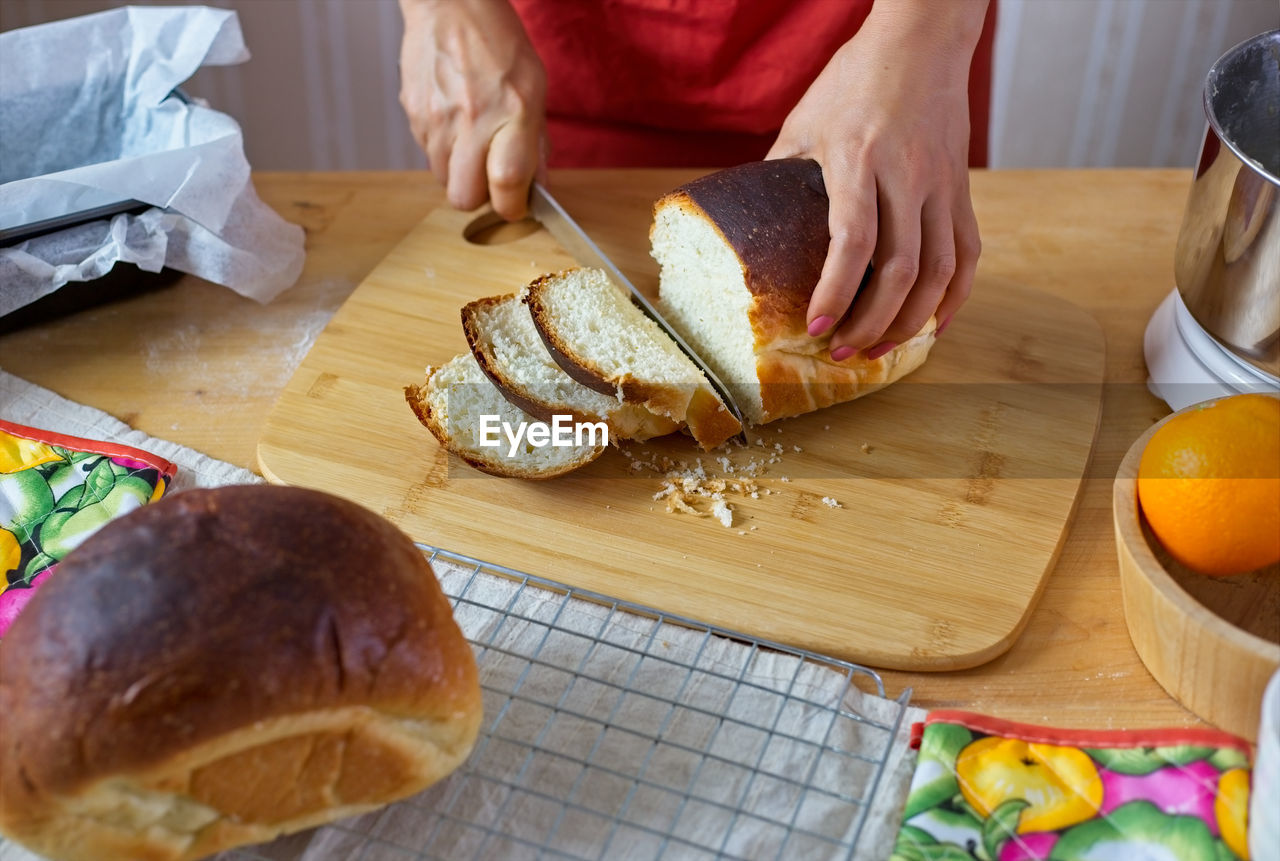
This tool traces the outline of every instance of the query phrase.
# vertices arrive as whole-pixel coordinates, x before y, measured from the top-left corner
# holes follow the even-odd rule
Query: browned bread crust
[[[108,524],[65,560],[0,641],[0,829],[36,851],[56,859],[190,859],[376,807],[418,791],[448,773],[467,755],[478,731],[482,708],[475,661],[428,563],[409,539],[385,519],[349,501],[300,487],[246,486],[182,492]]]
[[[761,423],[800,414],[861,396],[897,380],[923,363],[933,342],[934,319],[920,333],[885,356],[870,361],[860,353],[839,363],[830,358],[830,335],[813,339],[806,331],[807,306],[821,273],[829,245],[828,202],[820,165],[812,159],[791,158],[746,163],[699,177],[663,196],[655,204],[654,215],[665,207],[677,207],[688,215],[707,219],[738,257],[752,301],[748,317],[754,336],[762,403]]]
[[[566,405],[552,405],[528,397],[502,373],[490,342],[482,335],[478,318],[481,312],[514,298],[514,293],[502,296],[482,298],[469,303],[461,308],[461,318],[464,333],[471,351],[483,373],[491,380],[503,396],[513,405],[541,421],[550,422],[556,413],[573,415],[576,421],[594,422],[603,420],[602,416],[591,415],[574,410]]]
[[[602,369],[580,357],[574,347],[561,336],[543,297],[543,287],[560,277],[562,273],[547,273],[532,280],[522,299],[529,308],[540,336],[553,359],[568,375],[581,384],[605,395],[622,397],[633,401],[646,399],[642,384],[629,376],[614,383]],[[669,408],[658,412],[668,413]]]
[[[655,208],[674,203],[705,214],[739,257],[747,274],[747,287],[757,301],[760,315],[772,319],[793,319],[798,308],[802,316],[823,268],[830,237],[828,225],[829,203],[819,163],[811,159],[793,158],[751,162],[710,173],[687,183],[657,200]]]
[[[613,396],[619,395],[626,401],[685,425],[702,448],[710,450],[740,432],[742,426],[720,400],[708,383],[692,390],[676,386],[657,384],[629,373],[613,375],[583,357],[573,344],[563,337],[544,296],[543,289],[565,273],[549,273],[531,282],[523,298],[529,307],[536,326],[549,352],[562,369],[580,383],[599,392]]]
[[[766,421],[798,415],[861,397],[898,380],[923,364],[934,341],[932,320],[924,331],[883,356],[873,360],[856,356],[841,362],[831,362],[828,352],[804,353],[779,350],[767,351],[758,357],[757,366],[761,382],[762,402]]]
[[[680,423],[653,413],[636,404],[622,403],[609,415],[603,416],[584,411],[563,403],[554,403],[538,399],[505,374],[493,351],[492,343],[482,330],[480,319],[481,313],[504,302],[516,300],[515,293],[503,296],[482,298],[469,303],[461,309],[463,330],[472,353],[481,369],[510,403],[541,421],[550,423],[555,415],[571,415],[576,422],[593,422],[604,421],[609,427],[611,439],[618,438],[643,440],[672,433],[680,428]],[[555,361],[563,371],[564,367],[562,356]],[[611,398],[617,398],[614,391],[603,392]],[[600,392],[595,386],[587,386],[595,391]],[[583,381],[570,374],[578,383]]]
[[[541,477],[536,475],[524,476],[516,475],[508,469],[500,468],[493,463],[477,456],[468,449],[457,444],[431,406],[428,399],[428,389],[432,375],[440,369],[428,367],[426,381],[421,385],[407,385],[403,390],[407,403],[421,424],[426,427],[439,444],[471,467],[489,474],[506,477]]]
[[[490,475],[538,480],[554,478],[572,471],[597,458],[605,448],[600,446],[580,458],[563,464],[558,468],[523,469],[515,460],[504,459],[499,455],[487,457],[462,444],[448,429],[446,420],[432,409],[429,399],[429,391],[432,385],[432,378],[441,368],[428,367],[426,379],[421,386],[407,385],[403,390],[407,402],[414,414],[444,448],[472,467]]]

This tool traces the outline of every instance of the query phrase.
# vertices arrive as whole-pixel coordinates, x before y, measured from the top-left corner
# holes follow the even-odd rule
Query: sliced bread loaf
[[[873,361],[859,354],[837,363],[830,358],[829,337],[812,338],[806,331],[806,308],[822,269],[829,241],[827,198],[819,164],[809,159],[785,159],[749,163],[709,174],[676,189],[656,202],[650,235],[651,253],[660,265],[659,309],[681,336],[692,345],[732,393],[749,424],[760,424],[850,400],[895,381],[922,364],[933,342],[933,319],[919,334]]]
[[[472,352],[480,368],[511,403],[544,422],[552,422],[555,415],[569,415],[582,422],[605,421],[612,437],[642,440],[671,433],[679,429],[680,424],[667,417],[658,415],[637,404],[625,402],[615,394],[604,394],[586,386],[569,376],[553,359],[543,343],[528,309],[517,294],[475,300],[463,307],[461,313],[464,331]]]
[[[455,357],[439,368],[428,368],[425,383],[404,388],[406,399],[420,421],[444,447],[477,469],[494,475],[535,479],[551,478],[576,469],[596,459],[607,448],[606,444],[561,446],[551,445],[533,446],[525,439],[512,455],[510,440],[500,435],[498,446],[481,445],[485,426],[482,417],[497,417],[496,423],[512,429],[538,420],[510,403],[491,382],[469,352]]]
[[[545,275],[533,281],[524,294],[532,319],[553,359],[574,379],[600,393],[613,396],[685,425],[703,449],[713,448],[740,432],[741,426],[715,392],[697,366],[682,353],[674,341],[598,269],[581,268]]]

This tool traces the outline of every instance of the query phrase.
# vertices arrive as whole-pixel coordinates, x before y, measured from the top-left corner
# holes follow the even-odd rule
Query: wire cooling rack
[[[877,795],[906,715],[910,690],[890,701],[876,672],[853,664],[768,642],[423,545],[454,608],[455,618],[476,650],[486,716],[472,755],[456,773],[423,793],[358,818],[220,856],[227,861],[401,861],[428,859],[819,859],[865,858],[861,843],[882,802]]]

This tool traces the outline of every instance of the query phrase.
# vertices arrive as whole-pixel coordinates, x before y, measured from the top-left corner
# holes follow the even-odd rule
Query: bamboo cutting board
[[[411,414],[401,390],[466,347],[457,312],[470,299],[512,292],[539,274],[574,264],[546,233],[530,223],[490,230],[492,219],[442,208],[434,211],[363,281],[317,339],[268,417],[257,451],[262,472],[272,482],[314,487],[352,498],[395,521],[416,540],[600,593],[770,640],[870,665],[905,670],[947,670],[979,665],[1008,649],[1022,628],[1061,547],[1089,458],[1100,414],[1105,341],[1094,319],[1070,303],[1019,285],[982,280],[922,369],[892,387],[853,402],[753,430],[749,447],[703,455],[684,435],[622,445],[575,474],[537,483],[484,476],[447,454]],[[656,293],[656,265],[646,256],[649,200],[613,199],[603,192],[562,201],[641,289]],[[663,459],[693,464],[700,457],[709,475],[735,477],[750,463],[763,470],[752,495],[727,492],[734,524],[669,510],[661,499]]]

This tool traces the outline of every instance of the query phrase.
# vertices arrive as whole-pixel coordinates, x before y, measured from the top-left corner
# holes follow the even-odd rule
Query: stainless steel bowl
[[[1203,91],[1207,126],[1175,251],[1175,282],[1191,315],[1209,334],[1239,357],[1271,375],[1280,377],[1280,29],[1256,36],[1232,48],[1210,68]]]

